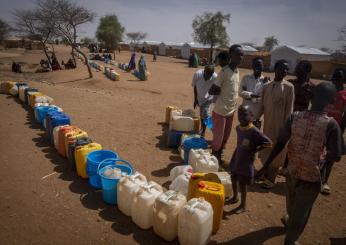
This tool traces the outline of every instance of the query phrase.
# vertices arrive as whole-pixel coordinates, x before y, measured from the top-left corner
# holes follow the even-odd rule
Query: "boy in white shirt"
[[[205,120],[210,116],[209,113],[209,107],[213,100],[213,95],[210,95],[208,92],[211,87],[215,82],[217,77],[217,75],[214,71],[214,66],[210,65],[206,65],[204,69],[199,70],[194,74],[192,82],[192,85],[194,89],[194,103],[193,107],[199,106],[200,110],[201,128],[202,128],[200,133],[202,137],[204,137],[206,128]]]

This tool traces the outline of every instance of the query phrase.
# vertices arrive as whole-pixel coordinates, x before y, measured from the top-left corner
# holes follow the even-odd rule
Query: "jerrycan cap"
[[[198,188],[200,188],[201,189],[206,187],[205,183],[201,181],[201,182],[198,183]]]

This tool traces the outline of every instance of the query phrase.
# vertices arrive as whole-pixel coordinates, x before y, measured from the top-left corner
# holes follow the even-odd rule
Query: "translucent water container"
[[[162,187],[158,184],[150,180],[147,185],[142,185],[134,197],[131,208],[132,212],[132,221],[142,229],[150,229],[153,225],[153,214],[154,216],[153,207],[156,199],[159,195],[163,193]]]
[[[170,180],[173,181],[174,181],[175,178],[180,175],[186,173],[192,173],[193,171],[192,167],[189,165],[185,165],[181,166],[177,166],[171,169],[170,174]]]
[[[179,108],[175,106],[167,106],[165,112],[165,123],[169,124],[171,116],[172,109],[173,110],[179,110]]]
[[[207,244],[212,233],[213,221],[213,209],[210,203],[203,198],[193,198],[183,207],[179,214],[178,219],[178,237],[180,245],[203,245]]]
[[[215,174],[219,179],[221,183],[222,185],[223,183],[225,193],[225,197],[230,197],[232,194],[232,183],[230,174],[226,172],[214,172],[209,174]]]
[[[117,195],[118,207],[121,212],[128,216],[131,216],[132,211],[131,213],[132,202],[134,197],[139,189],[141,185],[146,185],[147,181],[146,177],[142,174],[138,172],[131,176],[126,176],[120,179],[120,180],[117,187]]]
[[[183,195],[175,191],[169,190],[158,197],[155,202],[153,207],[154,213],[154,218],[153,229],[156,234],[161,237],[166,241],[170,241],[174,240],[177,236],[178,232],[178,215],[180,211],[186,203],[186,197]]]
[[[191,173],[183,173],[175,178],[172,182],[169,187],[169,190],[173,190],[178,192],[184,195],[185,196],[187,196],[188,192],[189,181],[191,176]]]
[[[219,167],[218,159],[207,151],[201,151],[198,153],[192,151],[191,149],[190,154],[194,155],[192,161],[191,159],[190,164],[192,167],[194,172],[201,172],[203,173],[216,172],[218,171]]]
[[[168,127],[172,130],[188,132],[190,132],[194,131],[194,121],[192,117],[184,116],[173,116],[170,123],[170,127]]]

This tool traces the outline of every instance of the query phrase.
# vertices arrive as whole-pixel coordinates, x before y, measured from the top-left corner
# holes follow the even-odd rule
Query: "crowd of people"
[[[244,54],[241,45],[232,45],[228,51],[220,52],[217,57],[217,62],[221,67],[220,73],[216,74],[213,65],[208,65],[194,74],[192,81],[194,96],[194,108],[199,107],[202,126],[200,134],[204,137],[206,128],[205,124],[208,117],[212,118],[213,126],[212,130],[213,136],[211,146],[213,155],[222,163],[224,149],[230,136],[235,112],[237,111],[239,124],[236,128],[237,138],[236,148],[230,161],[230,170],[234,194],[227,202],[231,204],[239,203],[238,192],[238,186],[241,194],[241,204],[233,210],[237,213],[246,212],[246,204],[247,186],[256,181],[261,187],[270,189],[275,186],[277,174],[283,174],[286,178],[287,191],[286,198],[287,213],[280,219],[286,228],[285,245],[295,244],[302,233],[307,223],[314,203],[319,193],[328,195],[332,192],[328,184],[328,180],[334,163],[339,161],[346,151],[343,136],[346,123],[346,91],[344,87],[346,72],[342,69],[337,69],[332,76],[332,82],[322,82],[315,84],[310,81],[312,66],[308,60],[301,60],[297,65],[295,71],[296,78],[291,80],[285,80],[289,69],[288,61],[282,60],[277,61],[274,67],[274,79],[263,76],[263,59],[255,58],[252,63],[253,74],[243,76],[241,81],[238,67],[242,62]],[[263,167],[256,172],[254,165],[257,151]],[[237,105],[238,95],[243,99],[241,105]],[[215,105],[211,111],[211,104]]]

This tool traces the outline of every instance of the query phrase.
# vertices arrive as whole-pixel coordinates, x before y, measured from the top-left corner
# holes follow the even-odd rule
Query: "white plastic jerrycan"
[[[197,134],[186,133],[182,134],[180,142],[180,145],[178,149],[180,151],[180,155],[182,159],[183,161],[184,159],[184,152],[183,145],[185,140],[192,137],[196,138],[200,138],[200,135],[198,134]]]
[[[189,165],[191,165],[194,171],[195,172],[197,161],[202,155],[211,154],[205,149],[190,149],[189,156]]]
[[[171,111],[169,119],[169,124],[171,124],[172,118],[175,116],[182,116],[182,113],[183,111],[179,109],[175,109],[171,110]]]
[[[190,179],[192,174],[187,172],[188,173],[184,173],[175,178],[173,182],[170,184],[169,189],[172,190],[176,191],[182,194],[186,197],[187,197],[188,191],[188,187]]]
[[[210,203],[202,198],[193,198],[182,208],[179,214],[178,219],[178,238],[181,245],[203,245],[207,244],[212,233],[213,223],[213,209]]]
[[[156,199],[161,193],[162,195],[163,190],[161,186],[155,182],[149,181],[148,185],[142,185],[134,197],[131,208],[132,212],[132,221],[142,229],[150,229],[153,225],[153,214],[154,216],[153,207]]]
[[[170,129],[173,130],[179,131],[190,132],[194,130],[194,121],[192,117],[184,116],[173,116],[171,121],[170,124]]]
[[[232,194],[232,185],[231,176],[226,172],[213,172],[213,174],[216,174],[220,180],[224,187],[225,195],[225,197],[230,197]]]
[[[117,197],[118,207],[121,212],[128,216],[131,216],[131,207],[132,201],[135,195],[139,189],[141,185],[143,185],[147,184],[147,180],[145,176],[142,174],[138,172],[137,172],[133,175],[129,176],[125,176],[120,179],[118,184],[117,187]]]
[[[209,153],[205,154],[203,154],[196,160],[195,165],[192,169],[196,172],[206,173],[213,172],[217,172],[219,168],[219,166],[218,159],[214,156]]]
[[[180,211],[186,202],[186,197],[183,195],[175,191],[169,190],[159,196],[156,200],[154,204],[154,218],[153,229],[156,234],[161,237],[167,241],[171,241],[175,239],[177,235],[178,231],[178,215]]]
[[[171,169],[170,174],[170,180],[173,181],[174,181],[176,177],[182,174],[187,173],[192,173],[193,171],[192,172],[192,167],[189,165],[184,165],[182,166],[177,166]]]

